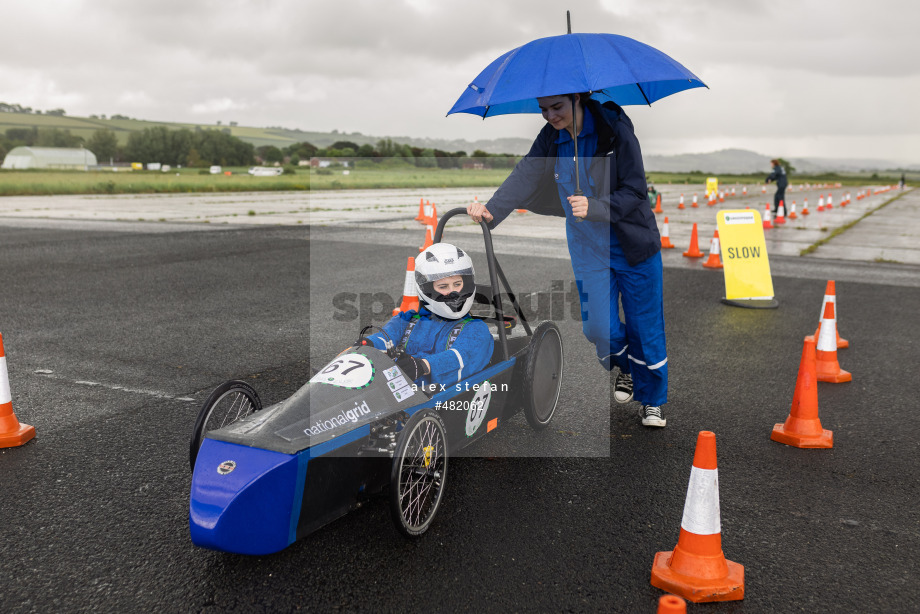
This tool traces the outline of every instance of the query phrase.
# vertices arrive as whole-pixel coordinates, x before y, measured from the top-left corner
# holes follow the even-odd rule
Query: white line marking
[[[184,396],[180,397],[164,392],[153,390],[132,388],[115,384],[109,384],[85,380],[69,380],[63,377],[52,375],[50,371],[43,370],[39,370],[35,373],[40,373],[51,379],[55,379],[63,381],[70,381],[75,384],[89,386],[96,386],[112,390],[145,395],[163,399],[174,400],[186,402],[196,402],[193,398]]]

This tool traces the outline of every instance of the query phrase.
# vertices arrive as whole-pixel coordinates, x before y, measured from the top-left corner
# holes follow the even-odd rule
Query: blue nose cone
[[[303,476],[298,477],[298,460],[296,456],[209,439],[205,439],[199,451],[192,480],[189,518],[192,541],[198,546],[222,551],[254,555],[268,554],[281,550],[294,541],[303,488]]]

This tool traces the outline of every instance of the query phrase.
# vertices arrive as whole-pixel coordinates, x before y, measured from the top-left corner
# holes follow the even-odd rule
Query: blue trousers
[[[647,405],[660,406],[667,401],[668,369],[663,311],[662,278],[662,262],[660,252],[635,266],[627,264],[619,244],[610,245],[610,257],[606,267],[599,257],[577,258],[580,249],[570,249],[581,305],[584,335],[595,345],[598,359],[606,369],[611,370],[615,366],[632,375],[635,400]],[[624,322],[619,317],[618,298],[623,302]]]

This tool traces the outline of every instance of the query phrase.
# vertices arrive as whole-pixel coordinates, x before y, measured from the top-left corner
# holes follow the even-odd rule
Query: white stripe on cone
[[[710,254],[718,255],[720,254],[719,239],[718,237],[714,237],[711,239]]]
[[[0,405],[6,404],[11,402],[11,397],[7,367],[6,357],[4,356],[0,358]]]
[[[837,348],[836,341],[836,312],[834,307],[830,307],[835,317],[829,319],[822,317],[820,330],[816,348],[817,351],[830,352],[836,352]]]
[[[684,530],[697,535],[713,535],[721,532],[717,469],[702,469],[692,465],[681,526]]]
[[[407,270],[404,284],[404,288],[403,295],[404,297],[417,295],[416,294],[414,275],[414,272]]]

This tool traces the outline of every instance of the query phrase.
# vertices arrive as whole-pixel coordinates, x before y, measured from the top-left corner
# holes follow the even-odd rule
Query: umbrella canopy
[[[688,89],[707,86],[689,70],[661,51],[630,38],[612,34],[594,34],[579,33],[540,38],[510,51],[495,60],[479,74],[463,93],[448,113],[469,113],[484,117],[516,113],[540,113],[536,99],[540,97],[592,91],[592,97],[601,101],[612,100],[619,105],[649,104],[672,94]]]

